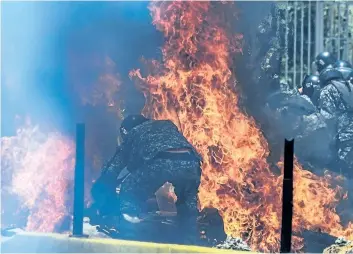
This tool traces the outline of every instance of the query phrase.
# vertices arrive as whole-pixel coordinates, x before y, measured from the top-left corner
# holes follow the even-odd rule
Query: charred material
[[[251,251],[250,247],[241,239],[239,238],[227,237],[227,239],[222,243],[217,245],[216,248],[221,249],[235,250],[246,251]]]
[[[347,241],[346,239],[342,238],[338,238],[333,245],[325,249],[323,253],[340,253],[344,254],[353,253],[353,242],[351,241]]]

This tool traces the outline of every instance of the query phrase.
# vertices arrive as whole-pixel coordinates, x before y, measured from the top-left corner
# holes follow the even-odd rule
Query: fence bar
[[[72,236],[76,237],[83,236],[83,225],[84,203],[84,170],[85,150],[84,152],[85,146],[85,124],[76,124],[76,161],[74,187],[74,200],[73,223],[73,229]]]
[[[317,55],[321,52],[322,52],[324,48],[323,37],[324,39],[323,33],[324,35],[323,31],[324,27],[323,22],[324,15],[323,14],[323,2],[318,0],[316,0],[316,23],[315,27],[316,31],[315,32],[315,55]]]
[[[338,19],[338,34],[337,38],[338,42],[337,45],[338,43],[338,59],[341,59],[341,24],[342,26],[341,21],[341,10],[340,6],[341,7],[340,3],[337,3],[337,7]]]
[[[311,44],[312,46],[311,37],[311,1],[309,0],[308,3],[308,43],[307,60],[307,74],[309,75],[311,71]]]
[[[285,142],[284,153],[284,176],[283,181],[282,214],[281,240],[281,246],[280,253],[290,253],[291,251],[292,228],[293,206],[293,172],[294,160],[293,162],[294,156],[294,139],[289,142],[286,138]]]
[[[330,27],[329,25],[330,33],[330,38],[331,36],[330,45],[330,50],[331,52],[335,52],[335,44],[336,40],[335,31],[335,24],[334,20],[335,12],[335,6],[331,6],[331,8],[329,8],[330,12]]]
[[[345,38],[344,43],[345,41],[344,52],[344,56],[343,56],[345,60],[348,60],[349,50],[349,18],[349,6],[347,2],[345,2],[345,16],[346,20],[345,25]]]
[[[294,62],[293,71],[293,87],[296,91],[297,90],[296,77],[297,69],[296,65],[297,45],[297,1],[295,0],[294,3],[294,43],[293,48],[294,46],[293,59],[293,64]]]
[[[302,84],[304,72],[304,37],[304,14],[305,2],[302,1],[300,6],[301,10],[301,34],[300,38],[301,42],[300,47],[301,45],[300,53],[301,57],[300,58],[300,84]]]
[[[288,81],[288,64],[289,60],[288,51],[288,41],[289,27],[288,23],[289,17],[289,3],[287,0],[287,3],[285,13],[285,21],[286,19],[285,26],[285,79],[287,83]]]

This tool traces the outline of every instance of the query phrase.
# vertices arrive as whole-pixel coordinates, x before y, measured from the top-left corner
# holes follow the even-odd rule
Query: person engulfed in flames
[[[190,244],[196,242],[199,234],[197,226],[198,206],[197,202],[198,190],[200,184],[201,172],[200,164],[202,159],[195,149],[178,130],[177,126],[168,120],[150,120],[141,115],[131,115],[124,119],[120,128],[122,142],[114,156],[103,170],[101,175],[92,187],[92,194],[95,208],[99,215],[104,216],[112,223],[112,218],[118,218],[116,227],[119,231],[119,237],[123,237],[136,240],[173,242]],[[166,183],[174,187],[175,193],[168,212],[160,198],[160,187]],[[164,229],[171,231],[168,238],[168,232],[160,233],[162,224]],[[176,213],[172,212],[174,205]],[[173,193],[173,188],[168,189]],[[180,231],[178,235],[175,230]]]

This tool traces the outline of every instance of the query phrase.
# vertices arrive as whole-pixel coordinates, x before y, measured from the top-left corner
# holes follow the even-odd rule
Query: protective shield
[[[300,96],[296,95],[298,96],[293,96],[282,102],[282,106],[285,107],[287,107],[292,113],[296,113],[299,115],[308,115],[313,113],[317,110],[316,109],[313,103],[301,96]]]
[[[273,109],[278,109],[282,107],[283,107],[283,103],[291,98],[294,94],[293,92],[285,91],[276,91],[268,96],[267,99],[267,103],[270,109],[275,110]]]

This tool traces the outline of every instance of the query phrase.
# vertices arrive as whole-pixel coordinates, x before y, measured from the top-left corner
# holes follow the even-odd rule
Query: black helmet
[[[337,69],[337,70],[341,72],[342,75],[345,80],[348,80],[349,78],[350,73],[353,72],[353,69],[348,67],[340,67],[335,69]]]
[[[147,121],[148,121],[148,119],[142,115],[130,115],[126,117],[121,124],[120,129],[120,134],[123,139],[125,138],[129,131],[130,131],[135,127]]]
[[[352,68],[352,65],[347,61],[342,60],[338,60],[333,66],[335,68],[343,68],[341,67],[346,68]]]
[[[344,81],[344,78],[341,72],[334,68],[327,68],[321,72],[319,76],[320,84],[321,87],[325,87],[331,80],[340,80]]]
[[[333,66],[337,60],[336,59],[330,52],[325,51],[317,55],[314,62],[314,66],[317,72],[318,71],[320,73],[326,68],[330,66]]]
[[[302,83],[303,94],[306,95],[311,98],[314,92],[315,88],[315,87],[319,86],[319,77],[316,75],[306,75]]]

